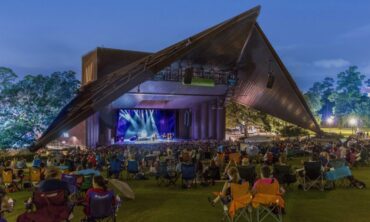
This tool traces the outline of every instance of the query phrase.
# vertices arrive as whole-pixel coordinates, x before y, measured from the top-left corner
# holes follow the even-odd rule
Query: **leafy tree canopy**
[[[74,97],[79,87],[80,83],[76,78],[76,74],[72,71],[60,72],[55,72],[49,75],[28,75],[19,81],[15,81],[16,76],[12,70],[2,67],[0,70],[0,82],[3,86],[0,96],[0,148],[19,147],[30,145],[34,140],[38,138],[54,119],[62,108]]]
[[[337,120],[337,124],[340,126],[346,126],[350,117],[355,116],[359,118],[363,126],[370,126],[370,98],[364,93],[362,91],[362,86],[370,86],[370,80],[365,80],[365,75],[361,74],[356,66],[351,66],[346,70],[337,74],[336,82],[333,78],[326,78],[321,82],[315,82],[311,88],[304,95],[311,109],[315,116],[324,120],[330,115],[334,115]]]

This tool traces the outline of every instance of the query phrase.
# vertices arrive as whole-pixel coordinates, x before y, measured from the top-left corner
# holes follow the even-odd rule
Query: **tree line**
[[[351,66],[344,71],[337,74],[336,78],[325,77],[322,81],[313,83],[312,87],[304,94],[306,100],[317,120],[323,126],[351,127],[350,119],[356,119],[356,126],[363,127],[370,127],[370,98],[364,90],[366,87],[370,87],[370,79],[366,79],[366,76],[360,72],[356,66]]]

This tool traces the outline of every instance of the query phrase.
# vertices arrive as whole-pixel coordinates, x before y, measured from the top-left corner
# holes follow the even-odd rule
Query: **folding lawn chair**
[[[240,155],[241,157],[240,153],[230,153],[229,156],[229,160],[231,160],[238,164],[239,164],[240,160]]]
[[[38,185],[41,180],[41,172],[39,168],[34,168],[33,166],[30,170],[30,179],[31,183],[35,188]]]
[[[210,180],[212,185],[214,185],[216,180],[220,180],[220,168],[217,166],[213,167],[208,167],[207,174],[206,173],[205,178],[207,181]]]
[[[330,162],[331,169],[327,172],[325,174],[325,179],[330,182],[332,182],[335,188],[336,182],[341,184],[346,187],[349,187],[350,185],[350,180],[346,179],[351,176],[352,176],[352,173],[350,169],[346,164],[345,160],[335,160]]]
[[[83,179],[81,184],[79,188],[80,191],[85,192],[92,187],[93,176],[95,175],[91,174],[88,174],[90,175],[83,175]],[[78,178],[76,180],[78,183]]]
[[[66,182],[68,184],[68,188],[71,194],[73,195],[77,194],[78,190],[77,181],[77,177],[76,175],[68,174],[62,174],[61,180]]]
[[[239,166],[238,169],[239,174],[241,179],[242,179],[248,182],[251,187],[254,183],[256,179],[257,175],[256,170],[254,165],[250,165],[248,166]]]
[[[13,182],[13,172],[10,170],[3,170],[2,175],[2,181],[5,187],[6,187],[10,186]]]
[[[135,175],[139,173],[139,166],[137,161],[135,160],[130,160],[128,161],[127,170],[127,179],[131,178],[129,177],[134,177]]]
[[[184,181],[188,182],[190,181],[192,185],[196,185],[196,172],[195,165],[193,164],[183,164],[185,163],[181,164],[181,184],[183,188],[184,186]]]
[[[110,191],[108,191],[101,193],[93,192],[89,193],[88,199],[89,197],[88,206],[85,207],[87,207],[89,212],[89,216],[88,214],[85,219],[81,220],[82,221],[91,222],[110,221],[115,222],[116,220],[116,207],[113,200],[115,199],[114,193]]]
[[[121,165],[121,161],[117,159],[116,159],[109,161],[108,175],[109,177],[113,175],[117,180],[120,177],[122,169]]]
[[[280,194],[279,187],[279,183],[274,178],[271,183],[258,183],[255,188],[257,192],[252,201],[252,206],[257,209],[256,216],[257,214],[257,222],[261,222],[270,216],[273,219],[278,222],[282,222],[282,210],[285,206],[284,200]]]
[[[167,164],[164,162],[160,162],[158,171],[157,175],[158,185],[164,184],[169,185],[174,185],[176,184],[177,176],[175,171],[171,172],[168,171]]]
[[[25,168],[27,169],[24,169],[22,182],[22,188],[25,189],[30,189],[32,188],[31,177],[31,170],[29,168]]]
[[[16,169],[14,170],[13,179],[13,184],[16,186],[18,190],[24,189],[24,182],[29,182],[29,176],[27,176],[27,171],[26,173],[25,169]]]
[[[14,181],[13,176],[13,171],[11,170],[3,170],[2,174],[2,178],[4,186],[7,191],[7,192],[11,192],[18,191],[19,189],[16,182]]]
[[[66,221],[70,221],[73,210],[74,205],[68,201],[68,198],[64,190],[56,190],[58,191],[45,192],[41,192],[37,191],[33,193],[32,203],[26,205],[27,212],[23,213],[17,218],[17,222],[43,221],[45,222]],[[35,209],[32,207],[35,206]]]
[[[278,180],[279,184],[283,185],[288,187],[290,184],[296,182],[296,175],[292,174],[292,171],[291,166],[287,165],[274,165],[273,172],[273,176]]]
[[[322,191],[324,190],[323,178],[324,179],[321,162],[319,161],[316,161],[312,162],[304,162],[303,183],[303,189],[304,191],[308,191],[310,189],[315,187]]]
[[[250,208],[250,204],[253,198],[253,197],[249,190],[249,184],[247,183],[238,184],[232,183],[230,186],[232,199],[228,206],[228,210],[223,210],[224,214],[224,219],[223,217],[224,221],[225,219],[230,222],[234,222],[245,219],[246,221],[251,222],[252,222],[252,209]],[[221,203],[223,206],[222,202]]]

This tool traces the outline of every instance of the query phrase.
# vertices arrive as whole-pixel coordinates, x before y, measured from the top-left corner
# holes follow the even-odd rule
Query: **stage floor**
[[[127,140],[125,139],[123,143],[116,143],[117,145],[122,144],[122,145],[131,144],[154,144],[171,143],[178,143],[186,141],[188,141],[189,140],[181,139],[174,139],[170,140],[166,139],[148,140],[139,140],[133,141]]]

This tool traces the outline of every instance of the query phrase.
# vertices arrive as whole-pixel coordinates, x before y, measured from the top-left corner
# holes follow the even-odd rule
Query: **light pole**
[[[326,122],[329,127],[332,126],[333,122],[334,124],[334,116],[331,116],[327,118],[326,121]]]
[[[357,126],[358,121],[355,117],[351,117],[349,120],[349,124],[352,128],[352,134],[354,134],[354,127]]]

